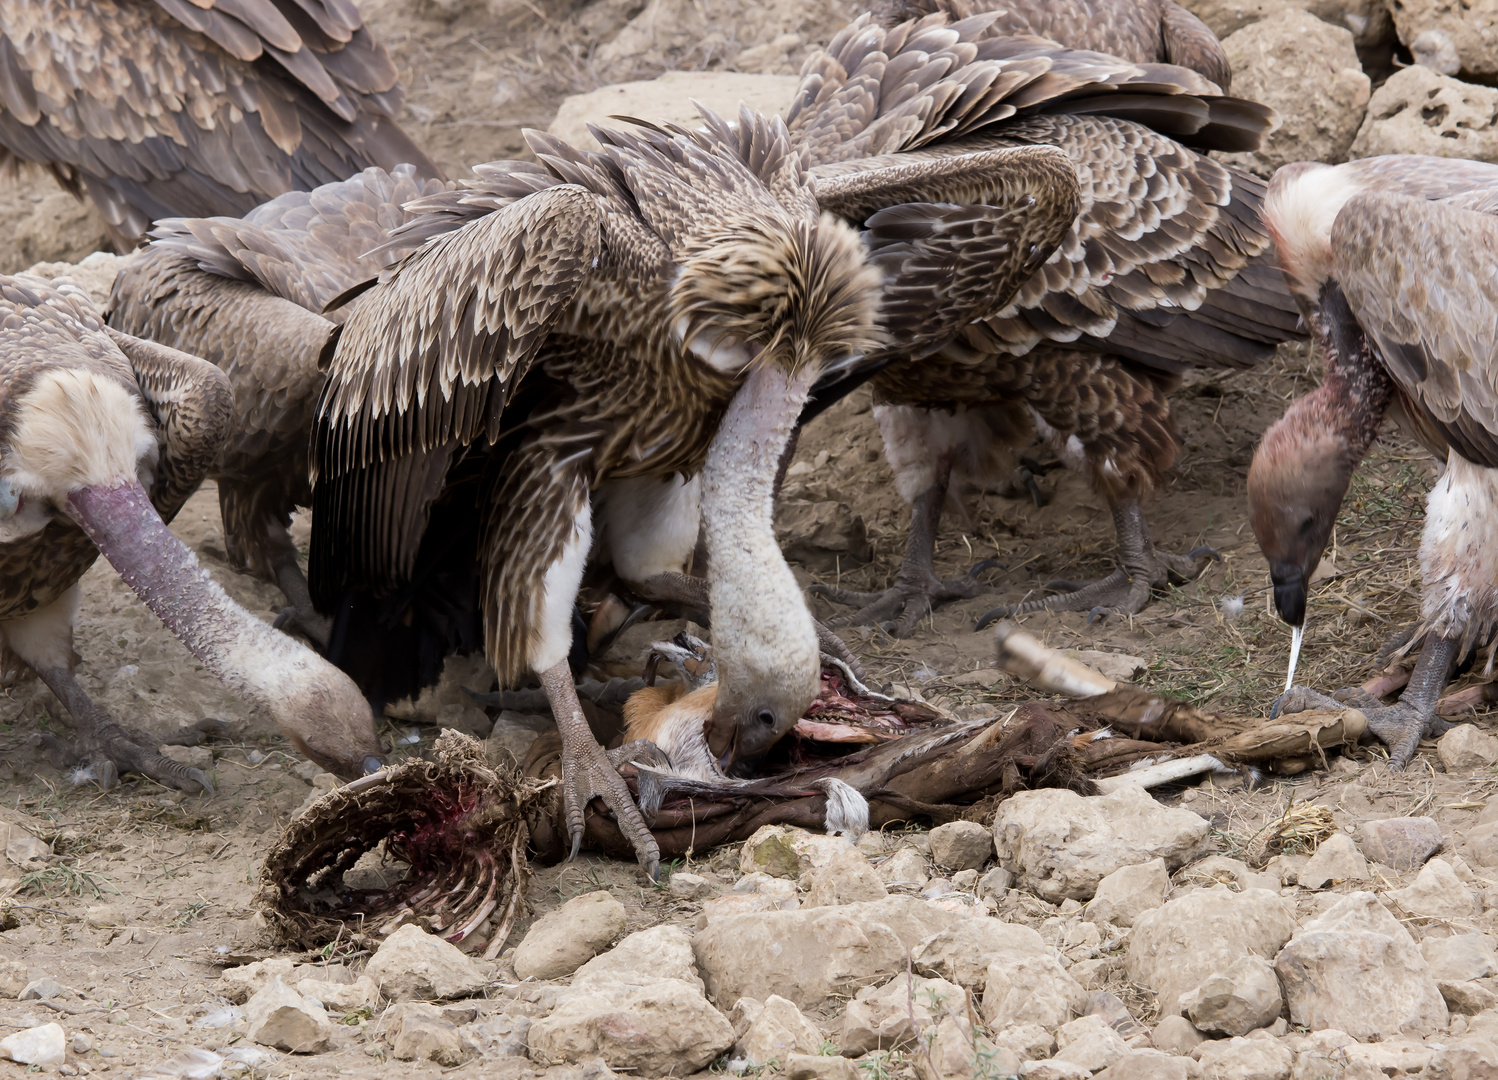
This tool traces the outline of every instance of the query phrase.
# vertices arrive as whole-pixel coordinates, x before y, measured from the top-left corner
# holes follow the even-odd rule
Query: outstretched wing
[[[47,166],[74,192],[90,194],[119,238],[134,240],[158,217],[243,214],[274,195],[345,178],[370,164],[412,163],[427,176],[439,172],[392,120],[400,101],[395,65],[348,0],[131,0],[65,5],[56,0],[11,0],[0,13],[0,144],[10,157]]]
[[[1459,454],[1478,465],[1498,468],[1498,218],[1489,213],[1498,187],[1498,168],[1491,187],[1444,201],[1429,201],[1393,190],[1365,192],[1347,201],[1332,227],[1333,271],[1358,322],[1382,355],[1386,366],[1410,403],[1424,411]]]

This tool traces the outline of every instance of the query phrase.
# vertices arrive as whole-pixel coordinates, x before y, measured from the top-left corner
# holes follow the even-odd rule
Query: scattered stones
[[[982,1000],[982,1016],[992,1031],[1019,1024],[1034,1024],[1044,1028],[1055,1028],[1065,1023],[1086,1007],[1087,993],[1078,982],[1067,973],[1053,954],[1048,952],[1040,954],[1022,954],[994,959],[988,969]]]
[[[1472,933],[1445,938],[1427,937],[1421,944],[1421,951],[1430,967],[1432,976],[1438,981],[1463,982],[1498,974],[1498,954],[1495,950],[1493,939],[1486,934]]]
[[[601,890],[575,897],[535,922],[515,950],[512,961],[517,976],[522,979],[554,979],[569,975],[618,940],[625,930],[626,914],[624,906],[606,891]]]
[[[777,499],[774,516],[776,536],[788,562],[799,563],[816,573],[834,573],[866,564],[872,559],[873,551],[864,519],[847,504],[839,501],[814,501],[792,498]]]
[[[362,1009],[374,1010],[380,1006],[381,997],[378,985],[368,975],[362,975],[351,984],[336,983],[315,979],[302,979],[295,984],[297,992],[320,1003],[324,1008],[339,1014],[347,1014]]]
[[[1394,73],[1372,96],[1366,115],[1349,155],[1356,158],[1398,153],[1410,153],[1498,162],[1498,90],[1451,78],[1418,63]],[[1437,749],[1448,770],[1488,767],[1498,758],[1486,758],[1488,753],[1498,754],[1498,740],[1469,725],[1459,725],[1440,740]],[[1452,736],[1465,730],[1474,734],[1461,736],[1448,746]],[[1455,765],[1445,762],[1448,755],[1467,764]]]
[[[695,900],[704,899],[715,894],[717,890],[715,885],[702,876],[682,871],[672,873],[668,883],[668,891],[673,898],[684,900]]]
[[[919,944],[912,952],[912,962],[916,971],[922,974],[951,981],[969,990],[979,990],[986,981],[989,965],[999,959],[1022,955],[1050,956],[1051,951],[1040,934],[1029,927],[988,918],[973,918],[960,921]]]
[[[910,847],[905,847],[898,850],[878,865],[877,872],[886,885],[908,885],[917,889],[924,888],[930,879],[929,868],[926,858],[918,851]]]
[[[613,949],[594,958],[577,970],[570,985],[574,989],[589,987],[603,989],[631,986],[647,986],[663,978],[689,983],[701,992],[704,985],[696,970],[692,940],[681,927],[662,924],[627,936]]]
[[[1281,125],[1265,137],[1257,152],[1227,155],[1223,158],[1265,175],[1291,161],[1310,160],[1334,163],[1345,161],[1369,105],[1371,82],[1360,66],[1352,33],[1296,8],[1286,8],[1229,36],[1222,44],[1233,69],[1232,93],[1276,108]]]
[[[1498,995],[1479,982],[1465,981],[1449,981],[1437,980],[1437,986],[1448,1009],[1451,1013],[1470,1016],[1481,1013],[1498,1006]]]
[[[1249,1039],[1242,1036],[1229,1039],[1208,1041],[1199,1045],[1192,1055],[1201,1063],[1203,1080],[1288,1080],[1295,1058],[1288,1049],[1272,1039]]]
[[[1155,1047],[1168,1053],[1187,1055],[1206,1038],[1189,1020],[1179,1015],[1164,1016],[1151,1032],[1151,1040]]]
[[[446,999],[473,996],[482,990],[486,979],[472,960],[453,945],[412,924],[406,924],[392,933],[368,962],[365,974],[375,981],[384,995],[393,1001],[417,999]]]
[[[1083,1066],[1062,1060],[1050,1059],[1051,1060],[1026,1062],[1021,1065],[1019,1076],[1027,1080],[1089,1080],[1092,1074]]]
[[[743,844],[740,855],[740,872],[746,875],[759,871],[780,878],[797,878],[804,871],[827,864],[838,854],[849,849],[852,844],[845,838],[816,834],[793,827],[771,825],[760,828]]]
[[[1317,890],[1346,881],[1365,881],[1370,878],[1366,861],[1349,836],[1337,831],[1320,844],[1311,858],[1298,873],[1298,883],[1304,888]]]
[[[888,891],[864,853],[853,847],[836,854],[826,865],[808,872],[802,882],[807,886],[807,905],[813,907],[835,906],[850,903],[879,900],[887,896]]]
[[[735,1056],[744,1058],[755,1068],[773,1060],[784,1063],[791,1053],[814,1055],[819,1053],[824,1039],[823,1033],[805,1017],[793,1002],[777,995],[770,995],[735,1046]]]
[[[1371,892],[1357,892],[1348,895],[1298,931],[1274,960],[1293,1023],[1314,1029],[1336,1028],[1357,1038],[1407,1036],[1422,1037],[1446,1026],[1447,1010],[1427,964],[1409,934]]]
[[[1406,871],[1420,867],[1444,845],[1444,838],[1439,826],[1433,819],[1426,817],[1403,817],[1374,820],[1362,823],[1359,829],[1359,846],[1366,857],[1397,870]]]
[[[333,1026],[322,1006],[288,987],[277,974],[245,1003],[245,1018],[248,1025],[248,1036],[252,1041],[291,1053],[316,1053],[330,1048]]]
[[[475,1050],[486,1059],[490,1060],[510,1057],[528,1057],[528,1034],[533,1021],[531,1017],[499,1013],[463,1026],[460,1031],[465,1047]]]
[[[993,1037],[994,1046],[1014,1052],[1023,1061],[1047,1059],[1053,1055],[1057,1047],[1054,1037],[1044,1028],[1038,1025],[1029,1023],[1010,1026],[999,1031]]]
[[[1202,1031],[1237,1036],[1268,1025],[1279,1016],[1283,1005],[1278,978],[1272,965],[1260,956],[1243,956],[1222,972],[1215,972],[1195,988],[1181,995],[1180,1006],[1196,1028]]]
[[[25,965],[17,961],[5,959],[0,961],[0,998],[16,998],[30,981],[28,970]]]
[[[1291,936],[1296,926],[1290,911],[1278,895],[1260,888],[1236,894],[1223,884],[1175,899],[1136,918],[1126,964],[1130,979],[1157,992],[1162,1016],[1179,1012],[1179,995],[1199,985],[1214,972],[1224,971],[1243,956],[1273,957]]]
[[[996,1047],[980,1036],[975,1036],[967,1016],[947,1015],[940,1020],[924,1051],[913,1056],[918,1080],[970,1080],[979,1075],[985,1078],[1017,1075],[1021,1066],[1021,1058],[1012,1050]]]
[[[859,1080],[861,1073],[852,1061],[839,1055],[802,1054],[794,1053],[783,1059],[783,1080]]]
[[[433,1061],[445,1067],[453,1067],[462,1063],[465,1057],[462,1038],[456,1025],[446,1018],[437,1007],[423,1002],[408,1002],[394,1006],[388,1019],[392,1025],[392,1057],[404,1061]]]
[[[0,1040],[0,1057],[28,1066],[47,1067],[61,1065],[65,1059],[65,1031],[59,1024],[53,1022],[22,1030]]]
[[[1172,869],[1206,853],[1211,845],[1208,821],[1189,811],[1163,807],[1141,788],[1132,785],[1100,797],[1085,797],[1061,788],[1019,792],[1001,804],[992,827],[999,864],[1016,875],[1018,887],[1030,890],[1053,903],[1066,899],[1087,900],[1093,896],[1102,878],[1122,867],[1160,858]]]
[[[43,976],[28,983],[17,996],[18,1000],[24,1001],[33,1000],[47,1000],[63,996],[66,989],[52,977]]]
[[[1471,724],[1459,724],[1452,728],[1438,740],[1437,753],[1442,763],[1448,771],[1479,769],[1489,767],[1498,762],[1498,739]]]
[[[867,987],[859,991],[846,1007],[839,1043],[841,1054],[853,1058],[877,1050],[903,1049],[914,1044],[926,1030],[935,1026],[944,1014],[965,1015],[967,1010],[967,995],[963,988],[941,979],[927,979],[903,974],[880,988]]]
[[[1014,876],[1011,872],[1000,867],[995,867],[986,872],[975,884],[975,892],[978,897],[982,898],[991,897],[1000,898],[1013,886]]]
[[[1084,918],[1094,922],[1106,922],[1125,927],[1132,926],[1138,916],[1161,905],[1170,887],[1170,878],[1163,859],[1157,858],[1135,865],[1122,867],[1101,879],[1093,898],[1087,905]]]
[[[1472,3],[1452,4],[1443,0],[1402,0],[1390,6],[1399,40],[1415,51],[1416,45],[1426,39],[1420,52],[1428,54],[1449,50],[1455,61],[1447,64],[1445,74],[1456,75],[1459,71],[1475,82],[1491,82],[1498,73],[1498,4],[1490,0],[1476,0]],[[1429,41],[1437,35],[1444,39],[1445,50]]]
[[[1474,894],[1457,876],[1452,866],[1443,859],[1435,858],[1426,863],[1410,886],[1386,893],[1386,898],[1410,914],[1432,918],[1449,919],[1467,918],[1480,911]]]
[[[1179,1057],[1171,1057],[1160,1051],[1146,1048],[1132,1051],[1108,1068],[1095,1075],[1095,1080],[1195,1080],[1200,1074],[1200,1068],[1192,1061]]]
[[[970,821],[953,821],[934,828],[929,835],[932,860],[938,865],[955,871],[981,868],[993,855],[993,842],[991,832],[979,823]]]
[[[1111,1065],[1128,1053],[1129,1047],[1122,1037],[1099,1016],[1087,1015],[1062,1025],[1055,1036],[1060,1047],[1054,1059],[1082,1066],[1090,1073],[1099,1071]]]
[[[288,978],[297,966],[290,958],[276,957],[262,961],[223,970],[214,988],[216,993],[236,1004],[243,1004],[255,993],[264,987],[275,977]]]

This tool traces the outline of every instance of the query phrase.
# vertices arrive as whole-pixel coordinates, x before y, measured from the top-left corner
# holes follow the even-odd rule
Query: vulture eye
[[[767,709],[758,711],[757,718],[760,723],[767,727],[774,727],[776,720],[775,714]]]
[[[1314,524],[1314,517],[1308,516],[1300,522],[1299,530],[1299,534],[1303,536],[1307,535],[1312,531]]]

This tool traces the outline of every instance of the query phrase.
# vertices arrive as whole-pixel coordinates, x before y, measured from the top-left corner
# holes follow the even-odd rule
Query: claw
[[[1092,608],[1088,613],[1087,620],[1087,624],[1091,625],[1096,621],[1100,621],[1105,622],[1109,615],[1113,614],[1113,609],[1100,605]]]
[[[216,792],[213,785],[208,777],[202,770],[195,768],[189,768],[186,772],[187,777],[195,781],[200,784],[203,792],[210,796],[214,796]]]
[[[1205,557],[1212,561],[1222,561],[1222,557],[1216,549],[1206,545],[1198,545],[1190,550],[1187,554],[1188,559],[1194,560]]]

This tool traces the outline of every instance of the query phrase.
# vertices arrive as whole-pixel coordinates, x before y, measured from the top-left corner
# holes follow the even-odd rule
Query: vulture
[[[385,262],[366,254],[409,218],[401,204],[446,189],[444,181],[419,179],[415,167],[405,163],[389,172],[372,165],[348,180],[282,195],[241,217],[179,218],[159,221],[144,248],[128,261],[114,282],[108,319],[113,328],[208,359],[227,374],[234,393],[234,408],[225,444],[206,474],[217,482],[227,555],[235,568],[276,583],[290,602],[274,625],[298,630],[321,647],[327,644],[328,620],[315,612],[289,531],[293,510],[312,505],[307,455],[313,410],[324,379],[323,370],[349,308],[342,295],[381,272]]]
[[[963,20],[963,48],[1088,77],[1103,86],[1059,87],[1051,95],[1016,87],[1012,111],[979,130],[947,131],[901,123],[910,96],[936,76],[921,67],[905,67],[887,55],[906,29],[882,29],[866,15],[807,61],[808,76],[786,122],[818,185],[873,169],[904,168],[911,177],[895,204],[865,201],[844,214],[852,223],[913,236],[921,222],[906,219],[945,198],[920,180],[920,169],[998,147],[1056,146],[1077,166],[1081,210],[1063,242],[999,312],[976,318],[966,272],[996,250],[954,205],[944,210],[947,228],[966,237],[947,262],[928,252],[924,290],[909,294],[888,290],[887,305],[907,305],[947,324],[946,338],[816,388],[812,414],[871,374],[876,416],[899,492],[914,509],[905,557],[890,589],[865,593],[817,585],[816,592],[859,609],[838,622],[881,622],[895,634],[906,633],[937,601],[977,595],[974,575],[942,582],[932,569],[936,529],[951,487],[961,481],[989,487],[1000,469],[994,450],[1044,437],[1067,465],[1084,470],[1113,511],[1122,565],[1111,576],[1062,595],[989,612],[980,623],[1031,609],[1139,612],[1156,586],[1196,576],[1215,553],[1201,547],[1184,556],[1154,548],[1141,506],[1171,466],[1181,446],[1170,417],[1169,394],[1189,367],[1243,367],[1258,363],[1297,331],[1298,312],[1271,257],[1269,237],[1259,219],[1263,182],[1206,156],[1206,151],[1254,149],[1273,116],[1264,106],[1222,96],[1216,84],[1183,67],[1067,50],[1037,37],[992,35],[1019,16],[992,13]],[[1070,45],[1108,46],[1108,23],[1046,23],[1064,4],[1035,10],[1038,25],[1079,35]]]
[[[932,283],[928,262],[953,240],[979,235],[987,257],[964,269],[975,313],[996,309],[1062,238],[1076,214],[1077,180],[1065,152],[1046,146],[988,146],[916,163],[889,160],[818,179],[803,169],[803,147],[835,145],[836,127],[808,128],[817,108],[815,82],[802,89],[799,140],[783,121],[743,109],[732,123],[705,111],[701,131],[634,122],[618,130],[594,129],[601,150],[587,152],[535,131],[527,135],[537,161],[482,164],[466,184],[408,205],[420,214],[391,241],[413,252],[360,300],[342,327],[317,408],[312,441],[313,529],[309,582],[316,607],[335,618],[327,654],[378,700],[412,692],[475,625],[502,684],[538,676],[562,733],[566,817],[576,850],[586,801],[600,794],[648,868],[658,851],[628,790],[584,721],[567,665],[574,599],[588,559],[607,564],[641,596],[687,602],[711,610],[718,685],[708,724],[710,751],[726,764],[765,751],[799,719],[820,688],[819,634],[774,540],[771,510],[777,467],[812,384],[881,351],[892,331],[915,343],[949,331],[927,319],[915,297]],[[1044,100],[1062,91],[1111,90],[1114,71],[1093,61],[973,44],[979,27],[936,19],[908,25],[884,44],[891,65],[908,75],[906,109],[893,123],[958,137],[1014,110],[1013,96]],[[916,174],[923,197],[884,227],[853,228],[880,207],[902,203]],[[702,522],[709,561],[707,584],[683,574]],[[949,230],[951,199],[963,204],[961,231]]]
[[[425,177],[441,175],[392,119],[401,103],[395,63],[369,32],[352,0],[0,0],[0,164],[33,163],[47,168],[67,191],[94,201],[119,249],[131,248],[155,220],[170,216],[242,215],[274,196],[346,178],[369,165],[414,164]]]
[[[1488,558],[1498,543],[1498,313],[1498,165],[1412,155],[1364,159],[1335,166],[1301,162],[1280,168],[1270,184],[1264,215],[1286,274],[1325,361],[1325,376],[1319,388],[1297,400],[1266,432],[1251,464],[1248,483],[1250,525],[1269,564],[1276,610],[1300,637],[1305,620],[1308,584],[1330,537],[1346,488],[1390,407],[1446,468],[1429,495],[1419,557],[1422,575],[1421,612],[1411,644],[1422,648],[1399,703],[1389,706],[1363,691],[1338,691],[1339,702],[1289,684],[1275,711],[1352,704],[1367,711],[1369,728],[1388,746],[1392,768],[1408,764],[1422,736],[1438,735],[1448,725],[1437,717],[1437,700],[1459,661],[1491,640],[1498,625],[1498,564]]]
[[[92,702],[75,677],[72,644],[80,597],[79,580],[100,553],[193,655],[232,690],[267,711],[303,753],[328,770],[350,778],[383,764],[369,705],[348,677],[299,643],[273,630],[234,603],[166,526],[213,463],[226,435],[232,403],[228,381],[214,365],[179,351],[109,330],[80,287],[19,274],[0,277],[0,671],[13,672],[26,665],[50,688],[70,714],[78,741],[68,754],[108,787],[120,772],[137,772],[186,791],[211,790],[208,777],[159,754],[161,741],[119,723]]]

